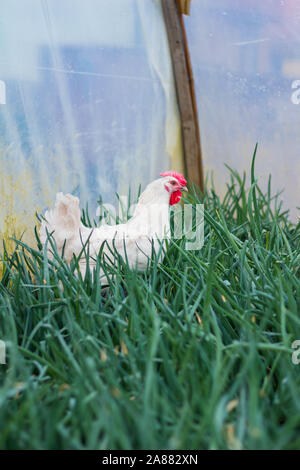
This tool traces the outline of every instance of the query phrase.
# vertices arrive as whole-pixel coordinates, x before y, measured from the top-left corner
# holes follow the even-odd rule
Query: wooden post
[[[182,127],[183,146],[186,171],[188,178],[197,185],[198,185],[203,193],[204,186],[200,139],[196,101],[192,71],[183,21],[177,5],[176,0],[162,0],[162,5],[168,36],[173,66],[178,101]]]
[[[188,15],[190,14],[190,10],[191,0],[177,0],[177,5],[180,13],[183,14]]]

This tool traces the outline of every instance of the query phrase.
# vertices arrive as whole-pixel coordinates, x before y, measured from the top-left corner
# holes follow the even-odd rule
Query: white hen
[[[49,235],[53,236],[59,255],[63,251],[67,262],[71,261],[74,253],[77,257],[82,253],[79,263],[80,271],[85,275],[87,258],[85,252],[89,252],[89,264],[91,271],[95,267],[97,256],[103,244],[102,256],[106,255],[111,259],[111,250],[116,249],[123,259],[127,258],[130,267],[145,271],[153,249],[158,253],[163,240],[170,237],[169,206],[178,203],[181,197],[181,190],[187,190],[186,181],[182,175],[174,171],[169,171],[161,174],[162,177],[149,184],[139,198],[132,218],[126,224],[110,225],[103,225],[98,228],[91,229],[86,227],[82,224],[78,198],[69,194],[57,193],[54,209],[46,211],[40,230],[40,239],[44,246]],[[51,257],[50,243],[48,241],[48,253]],[[86,247],[84,254],[82,246]],[[161,253],[160,261],[164,258]],[[106,279],[101,280],[107,283]]]

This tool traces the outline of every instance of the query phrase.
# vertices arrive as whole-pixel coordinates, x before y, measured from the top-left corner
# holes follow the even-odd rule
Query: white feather
[[[103,243],[107,242],[103,250],[103,254],[111,258],[110,248],[115,247],[123,258],[127,257],[130,267],[145,271],[153,249],[158,253],[164,240],[170,236],[169,208],[170,193],[165,188],[165,184],[171,178],[165,177],[150,183],[140,197],[132,217],[126,224],[107,225],[92,229],[85,227],[80,220],[79,199],[71,195],[59,193],[57,195],[54,209],[46,211],[40,230],[40,239],[44,246],[48,237],[47,232],[53,236],[58,251],[61,255],[64,246],[64,255],[67,261],[71,260],[74,254],[78,257],[82,251],[84,244],[88,245],[89,253],[89,263],[91,272],[96,264],[95,260]],[[86,270],[86,255],[82,254],[79,265],[83,276]],[[50,246],[48,243],[48,252],[51,256]],[[159,260],[163,261],[163,252]]]

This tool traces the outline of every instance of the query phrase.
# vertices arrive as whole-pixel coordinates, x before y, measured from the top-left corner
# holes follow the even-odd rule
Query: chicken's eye
[[[170,183],[173,187],[174,186],[177,184],[175,181],[171,181]]]

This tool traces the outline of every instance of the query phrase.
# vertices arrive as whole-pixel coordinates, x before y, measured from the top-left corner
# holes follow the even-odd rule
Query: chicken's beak
[[[188,190],[186,186],[182,186],[181,189],[183,191],[188,192]]]

